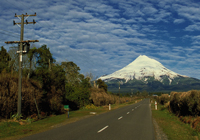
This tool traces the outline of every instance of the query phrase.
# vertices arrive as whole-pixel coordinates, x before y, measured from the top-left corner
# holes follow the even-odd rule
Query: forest
[[[22,116],[27,117],[36,114],[46,116],[53,114],[55,115],[64,113],[64,105],[69,105],[71,110],[76,110],[88,105],[102,106],[104,105],[127,102],[133,98],[128,97],[124,97],[115,95],[107,91],[107,85],[100,79],[93,81],[91,81],[95,79],[91,73],[85,74],[87,75],[80,74],[80,68],[75,63],[70,61],[56,62],[56,61],[46,44],[41,46],[42,47],[37,48],[33,46],[28,53],[23,55],[22,70]],[[17,113],[18,87],[18,72],[19,68],[18,63],[19,61],[18,54],[15,52],[19,49],[16,47],[10,47],[9,52],[2,46],[0,52],[0,118],[10,118],[12,115]],[[37,107],[40,109],[38,114]]]

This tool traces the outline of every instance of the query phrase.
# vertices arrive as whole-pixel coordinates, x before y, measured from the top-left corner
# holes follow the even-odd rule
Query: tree
[[[10,65],[10,69],[11,73],[19,71],[18,70],[19,60],[17,52],[18,51],[18,47],[13,47],[15,46],[11,47],[10,47],[8,52],[11,58]]]
[[[27,55],[29,60],[29,68],[28,77],[29,79],[32,72],[32,69],[34,61],[33,63],[34,58],[35,58],[35,60],[38,54],[38,51],[36,47],[32,47],[34,48],[30,49]]]
[[[44,45],[42,46],[36,50],[37,54],[37,62],[38,66],[43,68],[48,69],[50,70],[51,68],[51,64],[55,62],[55,60],[52,56],[51,51],[50,53],[49,47],[48,49],[46,45]]]
[[[66,82],[71,83],[73,85],[78,84],[79,82],[79,76],[78,78],[80,69],[75,63],[71,62],[62,62],[61,65],[65,72],[66,80]]]
[[[145,90],[144,91],[143,90],[141,94],[143,94],[141,95],[145,97],[148,96],[148,92]]]
[[[90,90],[91,86],[89,80],[89,78],[85,78],[84,75],[80,74],[79,77],[80,82],[78,83],[79,84],[73,85],[69,82],[66,83],[66,99],[71,102],[76,104],[76,108],[80,108],[90,103]]]
[[[97,82],[98,87],[104,89],[105,91],[106,93],[107,91],[107,86],[104,81],[103,81],[100,79],[98,79]]]
[[[85,79],[84,75],[79,73],[80,69],[75,63],[71,62],[62,62],[61,65],[65,72],[66,82],[65,87],[66,93],[65,97],[69,105],[74,107],[72,108],[80,108],[90,103],[90,89],[89,91],[90,87],[91,89],[90,78],[86,77]]]
[[[51,71],[48,71],[50,70],[43,67],[37,67],[32,76],[32,78],[36,79],[42,83],[43,95],[41,101],[42,99],[42,104],[40,105],[43,111],[52,113],[59,114],[63,112],[63,106],[62,104],[65,97],[65,76],[65,72],[62,67],[58,64],[54,65],[53,63]]]
[[[2,45],[0,53],[0,72],[2,72],[4,68],[5,69],[8,71],[9,71],[9,63],[11,59],[9,54],[8,54],[6,50]]]

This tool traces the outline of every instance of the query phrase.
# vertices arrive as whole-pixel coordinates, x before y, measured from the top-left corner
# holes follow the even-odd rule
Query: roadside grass
[[[161,128],[162,128],[163,132],[167,135],[169,140],[196,140],[200,139],[200,135],[199,134],[196,130],[192,129],[190,125],[188,124],[186,124],[180,121],[180,119],[176,116],[168,111],[164,106],[158,104],[158,110],[155,110],[155,107],[153,103],[151,104],[152,110],[152,116],[156,121]]]
[[[91,109],[83,108],[82,109],[75,111],[70,111],[69,115],[69,119],[67,113],[66,114],[58,115],[53,115],[41,120],[36,121],[29,124],[21,125],[17,122],[13,122],[12,120],[1,120],[0,123],[0,140],[14,140],[27,136],[38,133],[48,130],[64,125],[92,116],[94,116],[90,114],[90,112],[94,112],[97,114],[108,112],[108,106],[101,106],[103,107],[89,108]],[[117,104],[111,105],[111,108],[112,110],[129,105],[135,103],[135,99],[134,101],[121,104]],[[138,100],[137,102],[141,101],[138,99],[137,99]]]

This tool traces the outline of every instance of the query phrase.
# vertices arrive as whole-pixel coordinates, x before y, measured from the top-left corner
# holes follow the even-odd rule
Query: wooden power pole
[[[21,30],[20,41],[8,41],[4,43],[9,44],[18,43],[19,45],[19,50],[17,52],[19,55],[19,69],[18,73],[19,71],[18,86],[18,100],[17,113],[19,117],[21,114],[21,103],[22,99],[21,95],[22,83],[22,57],[23,53],[28,53],[29,48],[30,46],[29,42],[40,42],[37,40],[28,40],[24,41],[23,39],[24,29],[24,24],[34,24],[36,23],[34,19],[33,22],[24,21],[24,17],[28,17],[27,18],[30,16],[36,16],[36,12],[34,15],[27,15],[27,13],[24,15],[25,14],[19,15],[14,14],[16,15],[14,16],[20,18],[21,16],[21,23],[15,23],[15,21],[13,21],[14,26],[15,25],[17,25],[21,24]]]

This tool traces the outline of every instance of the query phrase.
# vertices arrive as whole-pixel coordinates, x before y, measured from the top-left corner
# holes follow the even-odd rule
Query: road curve
[[[22,140],[103,140],[154,140],[155,138],[154,133],[154,129],[152,121],[151,110],[150,105],[150,101],[149,99],[145,99],[137,103],[102,114],[93,116],[67,125],[63,126],[44,132],[29,136],[21,139]]]

